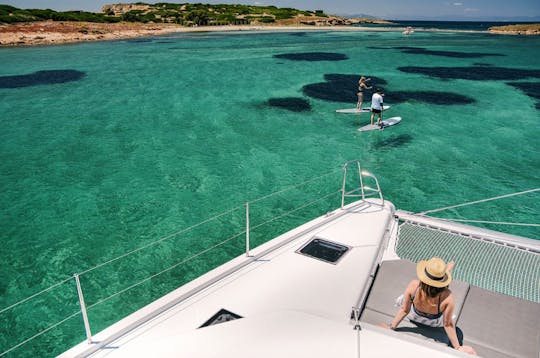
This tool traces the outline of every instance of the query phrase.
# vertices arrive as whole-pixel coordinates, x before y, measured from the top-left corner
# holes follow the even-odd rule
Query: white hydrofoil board
[[[336,110],[337,113],[344,113],[353,114],[362,113],[371,112],[371,108],[369,107],[364,107],[366,108],[359,109],[357,108],[341,109]],[[383,105],[383,110],[387,110],[391,107],[385,105],[384,107]]]
[[[392,117],[382,121],[383,125],[382,128],[387,128],[387,127],[395,125],[400,123],[402,119],[401,117]],[[366,131],[377,130],[381,129],[381,127],[377,124],[370,124],[359,128],[358,131]]]

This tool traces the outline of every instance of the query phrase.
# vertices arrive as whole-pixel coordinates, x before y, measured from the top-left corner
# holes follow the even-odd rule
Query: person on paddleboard
[[[360,110],[362,109],[362,105],[364,96],[363,95],[363,91],[367,89],[371,89],[372,87],[367,86],[367,82],[371,80],[371,78],[367,78],[363,76],[359,79],[358,88],[358,92],[357,97],[358,95],[357,109]]]
[[[372,126],[373,124],[374,118],[376,114],[378,115],[378,119],[377,124],[382,127],[383,125],[382,121],[383,103],[383,98],[384,94],[382,89],[381,88],[377,88],[375,93],[374,93],[372,97],[371,110],[371,119],[370,119]]]

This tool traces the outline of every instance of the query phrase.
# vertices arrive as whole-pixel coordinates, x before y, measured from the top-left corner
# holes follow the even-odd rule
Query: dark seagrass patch
[[[386,93],[385,102],[387,99],[389,103],[399,103],[412,100],[414,101],[436,105],[456,105],[471,104],[476,102],[474,98],[452,92],[434,91],[398,91],[394,92],[390,92]]]
[[[311,110],[311,104],[307,100],[303,98],[291,97],[287,97],[283,98],[272,98],[267,101],[268,106],[284,109],[295,112],[303,112]]]
[[[341,74],[325,74],[324,78],[326,82],[314,83],[303,86],[302,90],[304,94],[312,98],[334,102],[351,102],[356,103],[357,99],[359,75]],[[387,81],[381,78],[367,75],[363,75],[371,79],[369,85],[382,86],[387,85]],[[364,91],[364,101],[367,101],[371,99],[371,91]]]
[[[45,71],[38,71],[30,74],[9,76],[0,76],[0,88],[17,88],[44,85],[58,84],[80,80],[86,76],[85,72],[74,70],[47,70]]]
[[[478,80],[516,80],[528,78],[540,78],[540,70],[533,70],[512,68],[489,66],[446,67],[435,67],[405,66],[403,67],[398,67],[398,70],[408,73],[420,74],[443,79],[455,79]]]
[[[395,49],[399,49],[403,53],[410,54],[414,54],[436,56],[448,57],[453,58],[480,58],[494,56],[506,56],[502,54],[486,53],[465,52],[451,51],[433,50],[429,50],[425,48],[417,47],[395,47]]]
[[[309,52],[307,53],[296,53],[278,54],[273,56],[274,58],[285,59],[295,61],[341,61],[349,59],[346,55],[338,53],[314,52]]]
[[[522,91],[528,96],[537,100],[539,101],[536,104],[536,109],[540,109],[540,82],[508,82],[507,84],[516,88]]]
[[[296,37],[303,37],[307,35],[307,33],[305,32],[292,32],[288,35]]]

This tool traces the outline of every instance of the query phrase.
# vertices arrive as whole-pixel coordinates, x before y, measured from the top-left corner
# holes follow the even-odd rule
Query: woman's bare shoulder
[[[453,296],[452,291],[448,288],[446,288],[441,294],[441,300],[444,302],[448,302],[452,301],[453,303]]]
[[[415,290],[419,285],[419,281],[418,279],[414,279],[410,281],[406,289],[406,291],[410,291],[411,292]]]

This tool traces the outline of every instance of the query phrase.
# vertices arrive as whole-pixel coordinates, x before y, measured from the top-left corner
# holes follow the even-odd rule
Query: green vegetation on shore
[[[148,4],[140,3],[128,4],[108,5],[103,7],[103,13],[97,13],[78,11],[59,12],[48,9],[20,9],[7,5],[0,5],[0,23],[9,23],[51,20],[56,21],[81,21],[107,23],[124,21],[133,22],[175,23],[185,25],[201,25],[218,24],[222,25],[233,24],[249,24],[253,22],[272,23],[280,20],[291,19],[298,16],[315,17],[328,17],[321,11],[305,11],[289,8],[278,8],[274,6],[261,6],[226,4],[215,5],[205,4],[176,4],[166,3]]]
[[[7,5],[0,5],[0,23],[6,23],[29,22],[49,20],[58,21],[76,21],[99,22],[107,23],[108,22],[118,22],[122,20],[121,18],[113,17],[100,13],[77,11],[58,12],[48,9],[19,9],[15,7]]]

